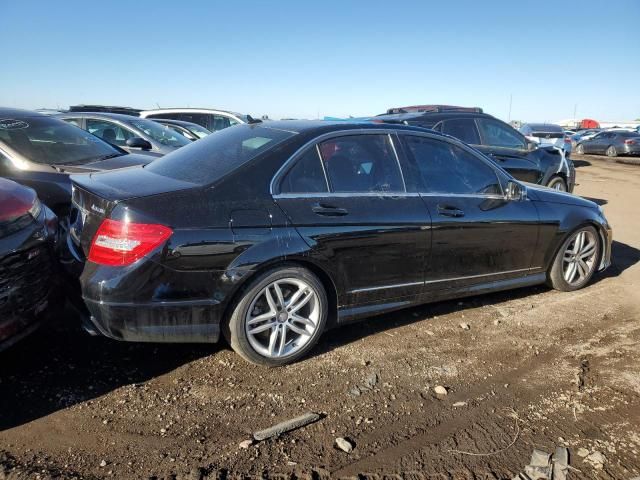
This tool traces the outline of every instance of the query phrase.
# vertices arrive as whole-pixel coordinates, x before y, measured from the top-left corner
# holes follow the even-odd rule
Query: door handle
[[[437,210],[438,214],[442,216],[453,217],[459,218],[460,217],[464,217],[464,212],[456,207],[445,205],[438,205]]]
[[[318,215],[329,216],[344,216],[348,214],[348,212],[346,209],[322,203],[318,203],[312,207],[312,211]]]

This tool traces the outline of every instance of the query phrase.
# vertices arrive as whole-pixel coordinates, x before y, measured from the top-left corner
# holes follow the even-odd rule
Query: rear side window
[[[403,180],[391,141],[388,135],[371,135],[358,135],[337,137],[320,143],[319,148],[332,192],[405,192]]]
[[[308,150],[304,155],[296,160],[294,166],[285,174],[280,185],[280,189],[281,193],[319,193],[328,191],[327,185],[317,148],[314,146]]]
[[[201,185],[206,185],[212,183],[280,143],[294,136],[292,132],[262,126],[258,125],[239,125],[233,128],[228,128],[199,140],[157,159],[144,167],[148,170],[160,175]]]
[[[479,126],[483,139],[483,143],[486,145],[500,147],[521,149],[525,149],[526,146],[523,137],[511,127],[498,121],[487,118],[478,119]]]
[[[466,143],[476,145],[480,144],[480,140],[477,128],[474,119],[453,119],[442,122],[442,127],[441,131],[446,134],[453,136]]]
[[[495,171],[477,157],[463,149],[447,142],[419,136],[404,136],[407,150],[411,153],[422,178],[424,193],[451,194],[503,194]]]

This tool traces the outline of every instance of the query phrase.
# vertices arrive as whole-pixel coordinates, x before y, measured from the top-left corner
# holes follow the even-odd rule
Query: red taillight
[[[636,141],[632,139],[628,139],[623,142],[627,145],[632,145],[636,144]]]
[[[572,142],[571,137],[567,136],[564,137],[564,142],[566,143],[570,143]]]
[[[112,266],[122,266],[129,265],[150,252],[167,240],[174,232],[166,226],[155,224],[146,224],[123,222],[110,219],[105,219],[100,226],[92,242],[89,253],[88,260],[95,263]]]

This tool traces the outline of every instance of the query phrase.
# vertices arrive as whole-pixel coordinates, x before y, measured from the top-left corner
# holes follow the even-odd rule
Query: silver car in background
[[[568,158],[572,150],[571,138],[567,135],[562,127],[554,124],[538,123],[526,123],[521,126],[519,130],[526,138],[542,147],[555,147],[563,152]]]

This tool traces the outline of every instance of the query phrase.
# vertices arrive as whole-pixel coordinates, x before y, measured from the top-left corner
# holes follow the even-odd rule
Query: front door
[[[430,216],[420,197],[416,193],[408,194],[395,150],[394,136],[375,131],[356,134],[340,135],[326,139],[311,147],[293,161],[290,169],[282,176],[274,198],[307,243],[336,266],[335,276],[338,280],[339,306],[357,305],[401,300],[422,292],[424,276],[424,263],[430,248]]]
[[[510,201],[504,197],[502,183],[495,168],[485,159],[471,150],[444,139],[425,135],[403,134],[403,139],[406,152],[417,168],[417,175],[422,183],[420,189],[421,195],[432,216],[432,250],[426,273],[426,286],[427,290],[459,287],[526,274],[532,266],[533,253],[536,247],[538,234],[538,214],[531,201]]]

